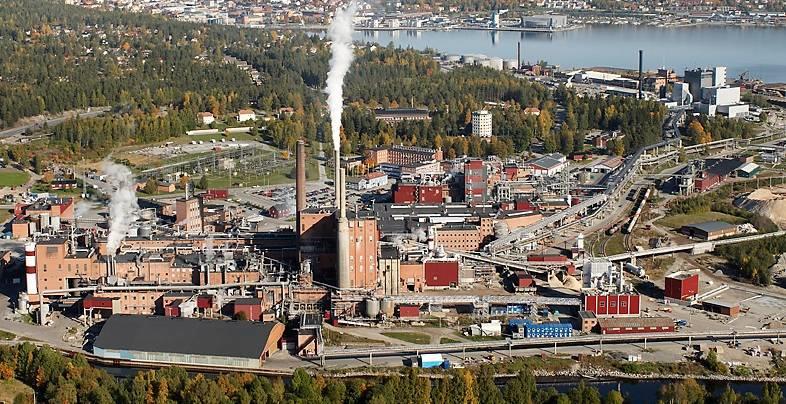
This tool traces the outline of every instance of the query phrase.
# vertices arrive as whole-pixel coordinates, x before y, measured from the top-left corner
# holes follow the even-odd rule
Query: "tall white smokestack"
[[[27,295],[34,295],[38,293],[37,285],[36,262],[36,257],[35,255],[36,245],[33,241],[25,244],[25,266]]]
[[[339,208],[338,214],[337,253],[338,268],[337,273],[338,287],[343,289],[351,287],[351,283],[349,267],[349,256],[350,242],[348,221],[346,215],[345,170],[341,168],[338,172],[338,189],[340,189]]]
[[[335,180],[337,217],[337,282],[339,288],[349,288],[351,284],[349,269],[349,237],[348,222],[346,216],[346,191],[344,183],[344,173],[341,168],[340,155],[340,138],[341,118],[343,107],[343,81],[353,60],[352,41],[353,25],[352,20],[358,5],[353,1],[345,8],[336,10],[334,17],[328,32],[328,37],[332,43],[331,50],[330,68],[326,82],[327,102],[331,120],[331,134],[334,150],[336,170]]]

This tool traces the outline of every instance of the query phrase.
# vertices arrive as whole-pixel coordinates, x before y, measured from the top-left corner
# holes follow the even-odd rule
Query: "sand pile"
[[[743,199],[740,204],[741,208],[757,213],[770,219],[779,226],[786,226],[786,196],[779,193],[773,193],[769,188],[761,188],[756,190]],[[776,192],[781,190],[776,188]]]

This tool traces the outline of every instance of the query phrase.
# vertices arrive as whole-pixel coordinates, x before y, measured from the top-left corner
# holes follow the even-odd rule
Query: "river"
[[[619,390],[623,396],[639,404],[653,404],[657,403],[657,396],[660,389],[664,384],[677,383],[674,381],[654,380],[634,381],[629,381],[602,381],[598,382],[588,381],[584,381],[587,385],[592,386],[598,389],[602,397],[612,390]],[[728,384],[735,392],[741,395],[747,393],[751,393],[760,397],[764,385],[760,383],[738,382],[733,382],[699,381],[705,388],[709,392],[716,396],[720,395]],[[554,387],[559,392],[566,393],[577,385],[576,381],[566,382],[559,382],[553,383],[538,381],[538,388]],[[781,389],[784,390],[786,386],[780,385]]]
[[[577,29],[552,33],[536,33],[505,31],[468,30],[436,31],[357,31],[354,38],[359,41],[376,42],[386,45],[392,42],[395,46],[410,47],[421,50],[429,48],[448,54],[478,54],[515,60],[517,43],[521,41],[523,62],[545,61],[562,66],[563,70],[578,67],[603,66],[638,69],[638,49],[644,50],[644,68],[650,71],[666,65],[681,74],[685,68],[706,67],[718,65],[727,66],[729,79],[734,79],[747,70],[752,77],[768,82],[786,82],[786,27],[748,27],[709,25],[681,27],[664,27],[621,25],[589,25]]]

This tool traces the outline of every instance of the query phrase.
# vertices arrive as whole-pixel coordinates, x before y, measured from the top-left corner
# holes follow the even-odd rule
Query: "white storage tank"
[[[389,298],[383,298],[381,304],[381,311],[385,316],[389,318],[394,316],[395,312],[395,304],[393,300]]]
[[[507,59],[503,61],[503,68],[507,70],[514,70],[519,68],[518,63],[518,61],[514,59]]]
[[[503,59],[495,57],[496,58],[493,58],[489,59],[489,67],[490,67],[496,70],[503,70],[504,66],[504,62]]]
[[[369,318],[378,318],[380,311],[380,303],[378,299],[372,298],[368,298],[364,300],[365,310],[365,316]]]

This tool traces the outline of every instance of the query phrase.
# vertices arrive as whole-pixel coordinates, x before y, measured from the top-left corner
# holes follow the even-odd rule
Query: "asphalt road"
[[[69,111],[62,114],[61,116],[44,121],[48,127],[59,125],[67,120],[72,118],[78,114],[80,117],[89,118],[98,116],[112,109],[109,107],[98,107],[92,109],[88,112],[82,112],[78,113],[73,111]],[[29,129],[34,130],[40,129],[44,126],[44,122],[40,122],[0,131],[0,138],[6,138],[22,134]]]

